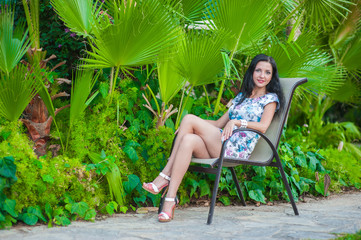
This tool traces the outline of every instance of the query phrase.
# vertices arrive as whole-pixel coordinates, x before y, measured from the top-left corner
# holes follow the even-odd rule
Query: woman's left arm
[[[268,128],[270,125],[276,110],[277,104],[276,102],[271,102],[264,107],[264,111],[261,118],[260,122],[248,122],[247,124],[247,128],[249,128],[257,130],[263,133],[265,133]],[[235,123],[238,127],[241,126],[241,120],[235,120],[239,122],[240,123]]]
[[[247,128],[249,128],[257,130],[263,133],[265,133],[271,123],[272,120],[276,110],[277,104],[276,102],[271,102],[264,107],[264,109],[260,122],[247,122]],[[241,125],[241,120],[240,120],[232,119],[234,120],[229,120],[226,125],[222,134],[222,136],[226,139],[228,139],[232,134],[234,125],[235,126],[240,127]]]

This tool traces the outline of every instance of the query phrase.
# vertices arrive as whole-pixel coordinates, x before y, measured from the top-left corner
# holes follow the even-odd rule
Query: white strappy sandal
[[[163,210],[158,216],[158,221],[161,222],[169,222],[174,218],[174,214],[175,208],[178,203],[178,201],[177,197],[173,198],[165,198],[165,201],[170,202],[175,202],[175,203],[172,208],[171,213],[167,212],[163,212]]]
[[[162,172],[160,172],[159,175],[160,176],[167,180],[168,180],[168,182],[160,187],[158,188],[153,182],[147,183],[143,183],[143,184],[142,188],[147,191],[151,193],[156,195],[157,194],[164,188],[168,186],[171,179],[170,177],[166,175]]]

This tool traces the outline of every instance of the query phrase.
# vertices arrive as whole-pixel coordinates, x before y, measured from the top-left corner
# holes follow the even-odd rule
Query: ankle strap
[[[163,173],[164,172],[160,172],[159,175],[165,179],[169,181],[171,180],[171,178]]]
[[[165,201],[172,202],[178,203],[177,202],[177,197],[173,198],[167,198],[166,196]]]

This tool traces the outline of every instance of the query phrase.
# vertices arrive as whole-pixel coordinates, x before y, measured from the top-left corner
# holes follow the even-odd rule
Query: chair
[[[207,159],[202,159],[192,158],[191,162],[197,165],[192,164],[189,168],[190,171],[204,172],[207,173],[216,174],[212,197],[207,223],[208,225],[212,223],[213,214],[215,205],[222,168],[226,167],[230,169],[236,186],[237,192],[241,200],[243,206],[247,206],[245,202],[236,174],[234,167],[242,164],[246,165],[263,166],[268,166],[277,167],[280,172],[293,208],[295,215],[299,215],[294,199],[277,151],[280,139],[285,123],[287,119],[294,91],[300,85],[307,82],[307,78],[281,78],[280,83],[284,94],[285,102],[281,111],[274,116],[270,125],[265,134],[253,129],[237,129],[233,131],[233,134],[240,131],[250,131],[258,133],[260,137],[256,146],[249,159],[246,160],[242,159],[228,159],[224,157],[225,146],[228,140],[224,141],[219,158]],[[161,210],[163,203],[163,198],[159,207],[159,211]]]

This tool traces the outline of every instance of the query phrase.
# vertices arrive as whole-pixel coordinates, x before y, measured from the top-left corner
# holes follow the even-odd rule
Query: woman
[[[281,91],[276,64],[273,58],[263,54],[259,54],[253,59],[244,77],[240,92],[234,100],[232,105],[228,111],[219,119],[215,121],[211,120],[205,120],[193,115],[185,115],[177,132],[178,134],[173,149],[166,166],[156,179],[152,183],[143,183],[143,188],[147,191],[153,194],[158,194],[163,188],[169,186],[162,211],[157,218],[161,222],[167,222],[173,219],[175,206],[178,202],[176,198],[176,194],[179,186],[189,166],[192,156],[199,158],[217,158],[220,154],[223,141],[231,137],[226,146],[225,157],[230,158],[238,158],[247,159],[253,150],[260,136],[252,132],[238,132],[232,136],[232,131],[237,128],[250,128],[265,133],[270,124],[275,113],[283,103],[283,95]]]

